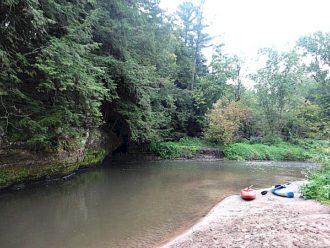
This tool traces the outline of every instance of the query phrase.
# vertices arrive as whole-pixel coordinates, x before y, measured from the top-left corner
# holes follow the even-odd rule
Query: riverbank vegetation
[[[283,161],[287,160],[292,161],[307,160],[313,157],[303,148],[288,144],[285,143],[272,145],[256,144],[251,144],[237,143],[226,147],[224,151],[226,158],[233,160],[283,160]]]
[[[191,139],[185,138],[176,142],[172,141],[166,142],[153,143],[149,146],[150,150],[154,152],[162,158],[166,159],[185,158],[192,158],[195,154],[204,149],[208,149],[209,148],[222,150],[226,159],[235,160],[260,160],[283,161],[306,161],[321,162],[325,160],[329,157],[328,146],[328,142],[324,140],[315,140],[311,139],[301,140],[296,140],[290,143],[282,141],[277,143],[271,143],[267,142],[263,143],[250,143],[254,141],[250,141],[244,140],[245,142],[229,144],[225,145],[221,144],[213,143],[196,138]]]
[[[0,83],[0,142],[26,142],[38,150],[47,147],[60,147],[77,140],[89,130],[105,126],[113,130],[120,136],[125,126],[129,142],[141,144],[166,140],[176,140],[188,136],[205,136],[208,141],[226,144],[237,141],[241,138],[254,139],[269,137],[278,137],[285,140],[296,138],[329,138],[329,74],[327,67],[330,63],[328,48],[330,41],[330,34],[318,32],[301,37],[291,51],[283,52],[268,48],[262,49],[257,56],[266,63],[249,76],[243,75],[245,63],[239,56],[224,53],[222,48],[227,44],[215,44],[206,31],[207,24],[202,8],[204,1],[194,4],[188,1],[181,4],[175,14],[169,15],[159,7],[158,1],[77,0],[71,1],[30,0],[26,1],[2,1],[0,5],[0,60],[1,64]],[[208,64],[202,50],[212,44],[214,48],[212,58]],[[247,89],[244,85],[246,80],[253,81],[254,89]]]
[[[159,156],[164,159],[171,159],[184,158],[188,159],[191,158],[201,150],[207,148],[221,148],[221,146],[202,140],[198,138],[183,138],[178,141],[156,142],[154,142],[149,145],[149,149],[153,152]]]
[[[309,160],[315,158],[315,151],[293,141],[305,139],[328,140],[330,136],[330,58],[329,53],[330,33],[318,32],[302,36],[291,50],[284,52],[269,48],[262,48],[256,56],[260,62],[260,68],[247,74],[244,60],[236,55],[224,53],[223,48],[226,44],[215,42],[207,32],[207,23],[203,11],[204,0],[196,4],[188,1],[182,3],[174,14],[168,14],[161,9],[157,0],[126,1],[122,0],[41,0],[0,1],[0,148],[22,143],[35,152],[58,151],[78,142],[90,132],[99,128],[114,133],[127,149],[132,142],[140,146],[147,145],[164,158],[191,157],[199,148],[207,146],[224,147],[225,155],[231,159]],[[205,58],[204,49],[213,46],[212,58]]]
[[[272,160],[295,161],[322,161],[327,155],[327,141],[317,141],[313,140],[309,142],[305,141],[301,143],[313,144],[311,145],[295,144],[284,142],[279,143],[275,144],[257,144],[237,143],[226,146],[224,150],[225,157],[232,160]]]
[[[304,198],[309,199],[315,199],[320,201],[326,203],[330,204],[330,161],[325,161],[327,162],[324,162],[321,168],[315,171],[311,171],[307,173],[308,183],[302,187],[301,192]]]

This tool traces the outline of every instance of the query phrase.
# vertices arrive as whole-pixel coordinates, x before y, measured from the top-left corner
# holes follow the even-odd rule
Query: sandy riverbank
[[[326,206],[311,200],[304,200],[299,197],[299,187],[304,182],[293,182],[289,186],[295,194],[295,198],[291,199],[282,197],[275,196],[270,192],[264,196],[259,193],[263,190],[257,190],[257,199],[252,201],[244,201],[237,195],[231,196],[226,198],[214,207],[207,216],[202,219],[194,226],[162,247],[167,248],[180,247],[184,248],[207,247],[249,247],[253,248],[264,247],[320,247],[330,247],[330,206]]]

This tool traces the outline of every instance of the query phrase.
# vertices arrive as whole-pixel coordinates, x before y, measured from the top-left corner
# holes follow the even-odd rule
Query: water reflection
[[[157,162],[138,162],[112,165],[80,175],[65,183],[36,188],[32,188],[19,192],[0,195],[0,240],[2,248],[23,247],[75,247],[150,247],[168,235],[187,223],[196,220],[208,209],[224,196],[239,192],[242,187],[252,184],[256,187],[268,187],[276,183],[294,180],[302,178],[301,170],[314,165],[303,163],[214,161],[210,162],[192,161],[159,161]]]

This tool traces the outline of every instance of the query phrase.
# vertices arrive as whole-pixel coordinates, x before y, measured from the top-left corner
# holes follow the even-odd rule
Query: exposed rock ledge
[[[25,183],[33,183],[36,181],[47,181],[64,177],[64,179],[73,174],[73,172],[81,168],[94,165],[103,160],[104,157],[122,144],[116,135],[110,132],[105,133],[100,130],[95,130],[92,132],[87,133],[86,137],[69,149],[46,152],[36,152],[30,149],[26,143],[5,145],[0,146],[0,191],[11,188],[16,189],[24,189]]]
[[[187,231],[161,247],[165,248],[182,247],[182,248],[211,247],[249,247],[253,248],[264,247],[330,247],[330,206],[323,205],[315,201],[299,198],[298,188],[304,182],[294,182],[289,186],[295,193],[295,198],[292,199],[279,197],[274,195],[269,192],[264,197],[259,193],[263,190],[257,190],[257,199],[252,201],[244,201],[237,195],[227,197],[213,208],[206,217]]]

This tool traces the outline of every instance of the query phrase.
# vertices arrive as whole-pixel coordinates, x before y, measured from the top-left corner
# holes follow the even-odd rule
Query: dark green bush
[[[173,142],[161,142],[159,143],[151,143],[149,146],[150,150],[158,155],[162,158],[167,159],[172,159],[180,157],[182,153],[182,150],[180,146]]]

